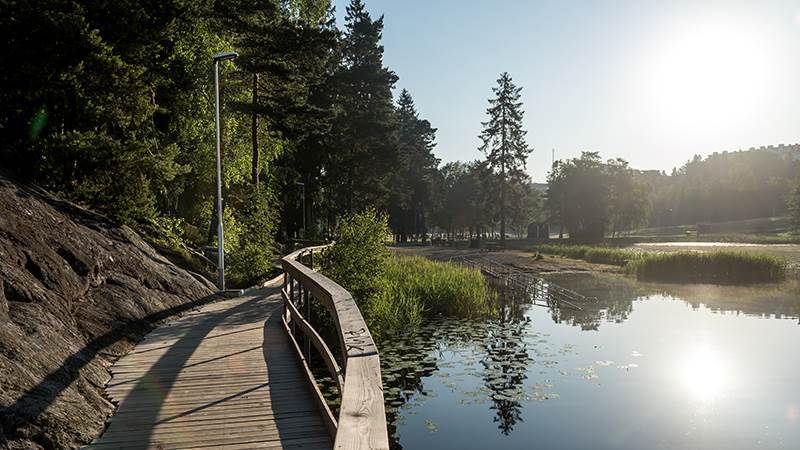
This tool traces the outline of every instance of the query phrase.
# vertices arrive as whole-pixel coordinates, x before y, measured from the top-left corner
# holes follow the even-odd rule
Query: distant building
[[[528,240],[534,241],[549,240],[549,227],[548,223],[540,222],[534,222],[528,225],[528,235],[527,233]]]
[[[531,187],[535,190],[541,193],[546,193],[549,186],[549,184],[547,183],[541,183],[533,182],[532,184],[531,182]]]
[[[795,144],[790,144],[788,145],[784,144],[755,147],[750,148],[749,150],[754,151],[767,151],[775,153],[782,155],[786,155],[790,156],[793,160],[800,160],[800,143]]]

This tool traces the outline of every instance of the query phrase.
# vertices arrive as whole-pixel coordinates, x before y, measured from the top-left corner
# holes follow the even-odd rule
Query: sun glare
[[[712,402],[723,396],[730,386],[731,382],[731,371],[725,360],[717,350],[709,346],[703,345],[690,350],[686,354],[684,360],[679,363],[679,377],[680,381],[692,398],[703,403]]]
[[[653,109],[660,122],[683,129],[722,130],[733,126],[756,113],[760,102],[764,102],[770,86],[769,80],[772,69],[767,46],[757,32],[740,27],[703,24],[674,33],[660,46],[652,51],[653,63],[647,76]]]

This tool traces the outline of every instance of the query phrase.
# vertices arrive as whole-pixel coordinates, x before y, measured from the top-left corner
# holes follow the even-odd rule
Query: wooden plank
[[[337,427],[337,423],[325,400],[307,363],[299,346],[291,335],[288,323],[284,319],[283,321],[285,330],[294,348],[304,370],[304,374],[307,381],[312,387],[314,394],[314,399],[320,411],[325,422],[325,424],[331,436],[335,436]]]
[[[225,450],[266,449],[330,449],[329,437],[318,437],[316,438],[294,438],[281,441],[252,439],[245,439],[223,443],[212,443],[208,445],[173,445],[169,443],[161,442],[157,442],[149,443],[145,448],[140,444],[129,444],[120,446],[115,444],[101,445],[91,445],[86,447],[87,449],[102,450],[141,450],[145,449],[162,450],[187,450],[192,449],[196,450],[221,449]]]
[[[352,297],[345,289],[326,277],[303,265],[298,260],[306,248],[281,259],[286,278],[289,282],[290,293],[284,297],[287,312],[285,317],[295,319],[293,324],[300,323],[302,317],[289,301],[297,283],[311,293],[330,313],[334,321],[344,355],[344,370],[343,389],[340,384],[341,404],[339,419],[335,439],[335,447],[346,449],[389,449],[388,434],[385,414],[380,364],[377,348],[360,311]],[[304,361],[302,353],[292,337],[299,358]],[[285,322],[287,334],[291,336],[288,320]],[[310,332],[316,333],[309,325]]]
[[[339,417],[339,426],[334,445],[336,449],[389,449],[382,384],[374,382],[381,380],[380,363],[377,355],[371,355],[352,358],[348,359],[347,370]]]
[[[332,444],[329,432],[315,402],[313,393],[294,354],[280,319],[282,301],[277,286],[247,296],[206,305],[200,313],[188,314],[179,320],[155,330],[127,356],[120,359],[111,369],[113,376],[106,391],[110,400],[119,406],[102,436],[86,448],[98,449],[261,448],[330,448]]]
[[[332,353],[325,342],[307,321],[299,312],[290,300],[286,291],[282,289],[281,294],[284,301],[284,304],[293,320],[295,320],[297,325],[301,330],[305,336],[309,338],[322,357],[332,377],[337,382],[337,388],[341,391],[343,384],[343,380],[342,371],[335,359]]]

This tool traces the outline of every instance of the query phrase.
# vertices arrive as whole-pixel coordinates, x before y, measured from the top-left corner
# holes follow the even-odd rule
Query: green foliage
[[[376,292],[362,311],[369,328],[374,336],[379,339],[385,333],[411,328],[419,327],[423,322],[425,315],[424,302],[416,293],[403,288],[403,281],[386,280],[381,290]]]
[[[390,175],[397,161],[397,123],[391,90],[398,78],[394,72],[383,66],[383,47],[380,43],[383,29],[383,17],[374,20],[367,11],[362,0],[351,0],[346,10],[344,34],[342,40],[342,62],[334,73],[331,85],[336,97],[334,105],[336,112],[329,141],[325,164],[324,182],[329,193],[329,208],[335,212],[356,212],[371,207],[385,208],[390,189]]]
[[[547,244],[536,245],[534,249],[542,253],[563,256],[568,258],[579,259],[594,263],[617,265],[625,265],[642,257],[643,253],[624,250],[607,247],[602,247],[583,245]]]
[[[668,282],[710,283],[719,284],[741,284],[782,281],[786,275],[787,264],[784,259],[768,255],[742,252],[720,251],[703,253],[697,252],[682,251],[678,252],[648,254],[628,265],[628,271],[641,280]]]
[[[348,290],[359,304],[367,305],[376,292],[381,291],[390,255],[384,241],[389,233],[387,216],[371,209],[361,213],[346,215],[340,218],[333,235],[335,244],[323,253],[321,272]]]
[[[574,240],[597,241],[604,237],[607,225],[611,225],[613,232],[631,228],[644,220],[648,206],[647,187],[633,177],[633,172],[624,160],[618,159],[603,162],[598,152],[583,152],[581,157],[557,162],[548,176],[548,188],[546,205],[552,220],[565,226]]]
[[[432,128],[428,121],[419,118],[410,93],[404,89],[400,95],[397,106],[398,128],[398,164],[392,174],[391,183],[391,191],[388,208],[391,220],[390,224],[398,242],[406,242],[409,235],[424,235],[427,231],[427,217],[433,208],[435,184],[438,180],[438,165],[440,160],[433,155],[434,142],[436,129]]]
[[[214,105],[211,54],[234,47],[242,53],[240,60],[220,65],[226,245],[232,278],[240,282],[257,280],[269,272],[280,215],[273,193],[282,180],[274,176],[251,184],[251,173],[271,175],[280,156],[292,152],[311,131],[326,132],[331,113],[312,104],[311,98],[337,57],[337,33],[326,16],[330,3],[326,0],[273,0],[254,2],[235,0],[187,2],[183,0],[94,2],[34,1],[2,1],[0,50],[16,62],[0,74],[2,105],[0,112],[0,165],[67,198],[107,214],[119,222],[153,229],[147,234],[156,244],[182,251],[171,239],[176,237],[197,247],[215,243],[215,190]],[[183,231],[162,242],[172,231],[159,230],[165,217],[180,218]]]
[[[493,297],[482,274],[477,270],[462,267],[453,263],[433,261],[420,257],[399,257],[390,258],[382,288],[371,300],[364,311],[371,330],[378,330],[378,334],[419,326],[425,318],[438,315],[462,317],[482,317],[493,311]]]
[[[442,191],[440,205],[434,214],[435,222],[452,236],[458,234],[466,229],[478,234],[493,223],[497,212],[496,197],[497,177],[485,163],[476,161],[471,163],[454,162],[446,164],[441,170],[440,186]]]
[[[240,286],[248,286],[268,279],[275,271],[273,256],[275,254],[274,241],[277,222],[277,213],[279,209],[276,201],[271,193],[262,193],[250,190],[240,201],[242,205],[236,209],[241,226],[235,246],[232,250],[228,259],[232,282]]]
[[[787,264],[784,259],[769,255],[744,252],[719,251],[711,252],[695,252],[687,251],[656,253],[637,252],[606,247],[579,245],[544,244],[536,246],[536,250],[548,254],[553,254],[590,262],[625,266],[627,272],[634,275],[640,280],[651,281],[725,284],[742,284],[780,281],[786,277]]]
[[[509,210],[508,223],[512,231],[516,233],[518,237],[524,236],[527,232],[528,227],[533,221],[540,222],[545,220],[543,212],[543,199],[539,192],[527,183],[514,183],[509,190]]]
[[[681,167],[668,174],[651,171],[638,173],[637,178],[651,186],[651,199],[652,205],[649,221],[650,226],[655,227],[712,222],[723,222],[762,217],[772,217],[786,214],[787,208],[786,200],[791,194],[793,185],[800,170],[800,162],[791,155],[765,149],[753,149],[744,151],[714,153],[704,158],[698,155]]]
[[[788,206],[790,215],[790,222],[793,232],[800,234],[800,177],[798,177],[792,190],[791,194],[789,198]]]
[[[420,298],[426,315],[439,315],[465,317],[478,317],[492,312],[491,295],[483,275],[479,271],[448,262],[432,261],[422,257],[396,257],[391,261],[387,275],[388,280],[409,295]]]
[[[450,263],[430,261],[419,257],[393,257],[385,247],[384,240],[388,233],[387,217],[372,210],[363,213],[348,215],[341,218],[335,232],[335,244],[323,254],[320,271],[351,293],[361,309],[370,328],[376,334],[409,326],[418,326],[424,318],[434,315],[452,315],[464,317],[474,317],[486,314],[491,311],[490,296],[487,285],[479,271],[464,268]]]

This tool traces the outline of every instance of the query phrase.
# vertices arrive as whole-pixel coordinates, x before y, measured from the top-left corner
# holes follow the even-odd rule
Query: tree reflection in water
[[[585,273],[564,273],[549,275],[549,279],[560,285],[577,291],[584,295],[596,297],[598,301],[580,304],[582,310],[567,308],[551,308],[551,316],[556,323],[563,323],[579,326],[584,330],[597,330],[602,322],[615,322],[620,323],[626,320],[631,312],[635,301],[656,295],[683,301],[695,308],[703,305],[716,312],[732,312],[753,316],[788,318],[800,319],[800,282],[796,281],[776,284],[762,284],[751,286],[736,286],[722,285],[645,283],[624,277]]]
[[[488,325],[483,340],[485,356],[481,362],[484,368],[483,380],[490,393],[492,404],[491,409],[496,411],[494,419],[503,435],[509,435],[517,423],[522,422],[522,407],[518,399],[524,398],[524,383],[527,378],[528,369],[533,362],[529,354],[525,338],[525,331],[531,321],[523,313],[530,303],[525,293],[507,287],[500,283],[492,283],[498,295],[497,319]]]
[[[421,328],[387,336],[379,344],[388,424],[393,448],[400,449],[398,430],[407,418],[424,409],[420,406],[446,388],[451,390],[463,405],[488,405],[500,433],[510,436],[523,420],[523,410],[527,401],[554,398],[557,394],[539,390],[552,388],[548,381],[531,385],[532,367],[538,365],[547,368],[552,355],[547,355],[547,343],[536,337],[535,326],[528,317],[535,296],[519,288],[510,289],[507,284],[490,279],[490,284],[497,293],[498,302],[495,314],[489,319],[471,320],[448,318],[440,318],[426,322]],[[596,302],[580,303],[581,310],[543,303],[554,322],[596,331],[605,322],[621,322],[627,320],[633,309],[633,302],[655,295],[682,299],[694,307],[702,304],[714,310],[739,312],[753,315],[800,316],[800,290],[795,286],[787,290],[786,286],[749,288],[648,284],[617,276],[607,276],[584,273],[566,273],[546,276],[553,283],[596,298]],[[323,389],[331,398],[339,397],[335,390]]]

